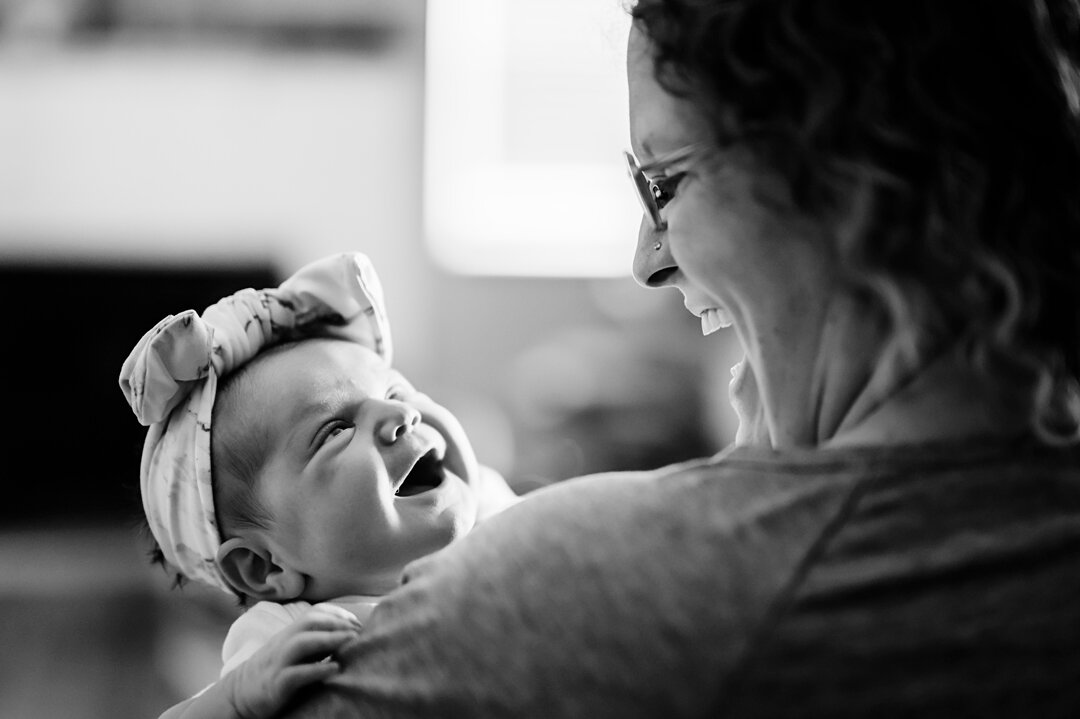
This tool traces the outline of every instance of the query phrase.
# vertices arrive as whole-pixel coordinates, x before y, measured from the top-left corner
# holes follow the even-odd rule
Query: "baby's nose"
[[[381,401],[380,410],[380,415],[376,423],[376,435],[380,442],[386,445],[391,445],[412,431],[419,423],[421,419],[420,413],[412,407],[404,403],[392,400]]]

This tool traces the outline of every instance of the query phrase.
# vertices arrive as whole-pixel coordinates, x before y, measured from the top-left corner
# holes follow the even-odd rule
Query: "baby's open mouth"
[[[442,461],[433,449],[420,458],[405,477],[395,491],[395,495],[403,497],[416,495],[438,487],[446,477]]]

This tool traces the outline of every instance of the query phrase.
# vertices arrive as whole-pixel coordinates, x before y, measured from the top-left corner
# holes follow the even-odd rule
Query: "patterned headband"
[[[381,286],[370,260],[360,252],[331,256],[305,266],[277,288],[260,290],[244,289],[208,307],[201,317],[193,310],[166,317],[142,337],[123,365],[119,384],[140,423],[149,427],[142,454],[140,477],[143,506],[150,528],[168,563],[185,576],[232,593],[215,560],[220,543],[213,501],[210,446],[211,419],[218,380],[239,368],[264,349],[283,341],[315,335],[338,337],[365,345],[390,362],[391,340]]]

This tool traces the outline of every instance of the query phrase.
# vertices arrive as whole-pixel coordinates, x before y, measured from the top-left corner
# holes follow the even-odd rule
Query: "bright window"
[[[628,274],[640,213],[622,166],[620,152],[629,145],[626,114],[625,41],[630,21],[619,0],[429,0],[426,47],[425,226],[427,244],[438,262],[452,271],[470,274],[556,276],[615,276]]]

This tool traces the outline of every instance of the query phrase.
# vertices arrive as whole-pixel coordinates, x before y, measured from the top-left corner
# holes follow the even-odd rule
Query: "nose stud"
[[[659,251],[662,247],[662,242],[660,241],[656,241],[653,245],[652,249],[655,251]]]

